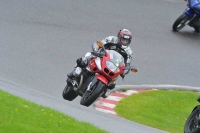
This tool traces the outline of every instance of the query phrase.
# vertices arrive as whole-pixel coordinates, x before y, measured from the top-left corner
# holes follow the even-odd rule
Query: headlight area
[[[116,73],[120,71],[118,67],[116,65],[109,61],[106,61],[106,64],[107,68],[111,70],[111,71]]]

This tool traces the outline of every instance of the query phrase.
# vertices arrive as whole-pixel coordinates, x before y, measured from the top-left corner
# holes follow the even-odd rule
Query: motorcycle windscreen
[[[119,68],[122,64],[123,66],[124,60],[124,59],[121,54],[120,54],[117,52],[113,50],[108,51],[110,52],[110,61],[106,61],[106,66],[112,71],[116,73],[120,71]]]

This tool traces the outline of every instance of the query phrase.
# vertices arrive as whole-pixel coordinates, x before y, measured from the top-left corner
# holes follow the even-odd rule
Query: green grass
[[[171,133],[183,133],[184,125],[187,118],[190,114],[192,110],[195,106],[199,104],[196,100],[197,96],[198,98],[199,93],[195,92],[183,91],[171,90],[173,91],[163,90],[158,90],[156,91],[151,91],[134,94],[126,98],[121,100],[115,108],[115,110],[119,116],[121,116],[132,121],[133,121],[149,126],[159,129],[167,131]]]
[[[71,117],[65,115],[59,112],[43,106],[40,106],[36,104],[29,102],[18,97],[12,95],[1,90],[0,91],[0,132],[3,133],[106,133],[105,131],[101,130],[94,126],[90,124],[83,122],[78,121]]]
[[[172,90],[174,91],[160,90],[155,91],[143,92],[142,93],[134,94],[126,98],[121,100],[115,108],[117,114],[127,119],[149,126],[159,129],[167,131],[171,133],[183,133],[184,124],[187,118],[191,112],[194,107],[199,104],[196,99],[199,93],[195,92],[185,91],[180,91]],[[0,90],[0,131],[3,133],[8,133],[12,132],[17,133],[83,133],[106,133],[106,132],[90,124],[83,122],[78,121],[71,117],[64,115],[64,114],[46,107],[38,105]]]

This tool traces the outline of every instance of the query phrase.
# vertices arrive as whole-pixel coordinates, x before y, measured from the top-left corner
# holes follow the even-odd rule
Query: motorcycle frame
[[[67,82],[70,82],[72,84],[74,91],[76,91],[77,94],[81,96],[83,95],[88,86],[89,85],[84,83],[87,82],[88,82],[88,78],[90,78],[94,77],[96,75],[94,74],[91,75],[91,72],[89,76],[87,72],[90,72],[86,70],[83,70],[82,75],[81,73],[79,80],[78,78],[78,83],[76,84],[73,83],[77,81],[73,79],[71,81],[69,78],[66,80],[70,80]],[[95,78],[91,79],[93,80]]]

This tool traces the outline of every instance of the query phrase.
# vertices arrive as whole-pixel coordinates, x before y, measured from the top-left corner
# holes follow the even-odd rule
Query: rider
[[[117,36],[109,36],[102,40],[101,43],[103,46],[104,44],[105,49],[112,50],[114,50],[121,54],[124,58],[125,67],[126,66],[130,66],[132,57],[132,51],[130,47],[129,46],[131,42],[132,38],[132,33],[127,29],[123,29],[119,31]],[[87,56],[77,59],[76,64],[77,62],[77,65],[74,70],[70,73],[67,74],[67,75],[69,78],[78,77],[80,74],[82,70],[82,68],[86,67],[91,59],[91,55]],[[92,46],[93,52],[99,53],[101,52],[101,48],[96,44],[96,41]],[[108,85],[108,89],[114,89],[116,84],[114,81],[112,84]],[[123,74],[120,75],[123,79],[125,75],[129,73],[130,70],[128,70],[126,69]]]

